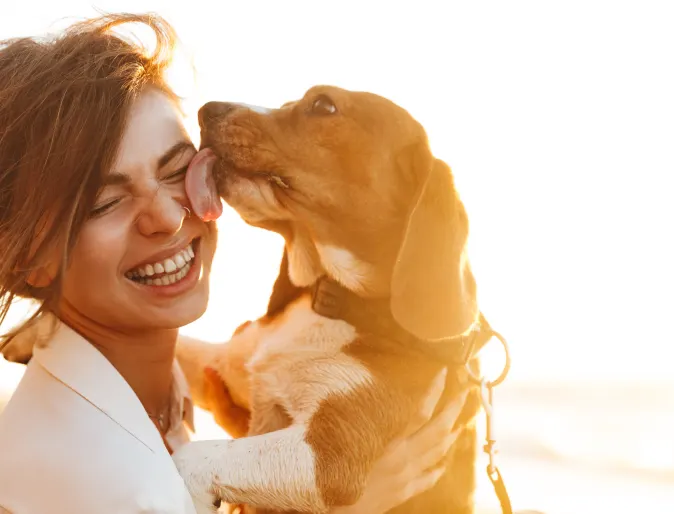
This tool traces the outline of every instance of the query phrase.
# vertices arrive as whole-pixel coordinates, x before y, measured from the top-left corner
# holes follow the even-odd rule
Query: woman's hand
[[[433,419],[431,418],[444,389],[446,373],[445,368],[434,381],[417,417],[400,437],[389,444],[384,454],[375,465],[371,473],[365,490],[358,502],[350,506],[334,508],[331,512],[337,514],[382,514],[402,504],[411,498],[432,488],[445,471],[443,459],[460,433],[460,429],[455,432],[451,432],[464,405],[467,392],[446,407]]]

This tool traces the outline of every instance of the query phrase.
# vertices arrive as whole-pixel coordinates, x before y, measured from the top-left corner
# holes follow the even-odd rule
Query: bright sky
[[[435,153],[452,167],[471,220],[471,258],[478,281],[481,306],[493,325],[511,341],[514,380],[548,378],[672,380],[674,290],[671,188],[674,171],[674,74],[672,66],[674,16],[667,2],[529,1],[456,2],[268,1],[229,2],[116,0],[96,2],[95,6],[105,11],[157,11],[174,24],[198,73],[194,85],[184,61],[173,76],[180,93],[190,96],[186,104],[192,129],[197,106],[210,99],[240,101],[273,107],[301,96],[308,87],[321,83],[375,92],[398,102],[426,126]],[[212,299],[207,315],[184,331],[215,341],[226,340],[234,326],[263,312],[281,250],[277,237],[243,225],[230,211],[220,222],[221,242],[215,266]],[[39,33],[68,24],[67,18],[94,14],[89,1],[63,0],[43,4],[2,1],[0,38]]]

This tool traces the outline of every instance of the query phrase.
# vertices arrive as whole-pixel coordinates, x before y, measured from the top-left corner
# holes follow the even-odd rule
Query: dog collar
[[[468,363],[493,335],[491,328],[482,314],[466,333],[455,336],[432,340],[421,339],[402,328],[395,320],[390,310],[388,298],[378,299],[370,299],[362,298],[328,277],[324,276],[317,280],[311,290],[312,300],[312,309],[318,314],[327,318],[343,320],[361,331],[392,340],[404,346],[409,350],[420,352],[430,359],[441,362],[446,365],[462,366]]]

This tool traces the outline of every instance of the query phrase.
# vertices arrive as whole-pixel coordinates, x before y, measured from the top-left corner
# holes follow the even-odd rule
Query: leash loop
[[[506,379],[509,372],[511,364],[511,360],[508,343],[502,335],[496,331],[490,330],[490,339],[495,337],[501,344],[504,350],[505,356],[505,361],[503,369],[500,375],[493,381],[486,382],[486,384],[490,389],[499,385]],[[468,363],[465,364],[469,379],[473,384],[482,386],[485,381],[484,377],[476,377]]]
[[[480,397],[483,408],[485,412],[486,424],[485,444],[483,450],[488,456],[487,474],[493,486],[502,510],[502,514],[512,514],[511,502],[500,472],[496,464],[496,456],[498,452],[495,431],[495,415],[493,397],[493,389],[497,383],[496,382],[489,382],[483,378],[480,384]]]
[[[483,449],[487,454],[489,459],[489,463],[487,468],[487,472],[491,477],[494,473],[496,469],[495,458],[498,451],[496,445],[496,441],[494,427],[493,388],[484,378],[480,386],[480,396],[482,405],[485,412],[486,422],[486,433],[485,435],[486,443]]]

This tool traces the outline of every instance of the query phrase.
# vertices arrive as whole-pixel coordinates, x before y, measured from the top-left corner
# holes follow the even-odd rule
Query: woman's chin
[[[159,312],[155,315],[142,321],[139,325],[146,329],[166,330],[179,329],[196,321],[202,316],[206,309],[195,309],[193,305],[189,307],[191,308],[172,311]]]
[[[162,302],[164,305],[156,305],[140,304],[136,312],[142,315],[139,325],[141,327],[160,329],[177,329],[194,322],[200,318],[206,311],[208,304],[208,284],[199,284],[196,288],[180,298],[174,298],[172,302]]]

